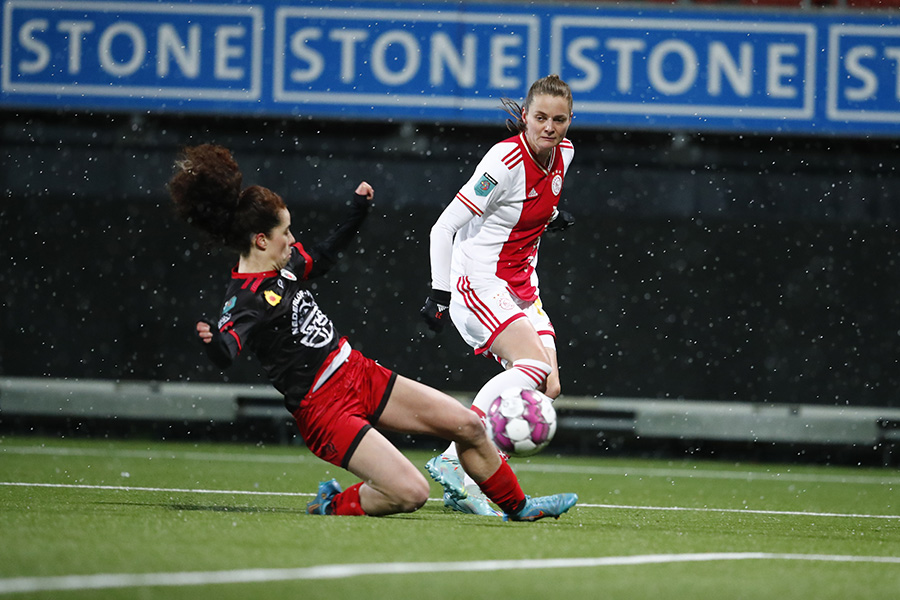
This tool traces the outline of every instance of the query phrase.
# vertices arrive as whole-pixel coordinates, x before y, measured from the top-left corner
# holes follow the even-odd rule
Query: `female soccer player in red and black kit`
[[[197,331],[213,363],[226,369],[245,348],[256,354],[273,385],[281,392],[309,449],[322,459],[349,471],[362,480],[343,492],[335,479],[320,483],[317,495],[306,507],[310,514],[379,515],[417,511],[427,500],[430,486],[421,472],[375,428],[440,437],[457,443],[460,464],[511,520],[533,521],[547,516],[558,517],[578,501],[574,493],[526,499],[515,476],[488,437],[478,416],[445,394],[393,372],[351,348],[313,298],[307,281],[325,273],[356,235],[369,210],[375,190],[365,181],[357,186],[347,218],[324,240],[308,247],[293,239],[290,212],[279,195],[261,186],[242,187],[242,174],[228,149],[208,144],[185,148],[168,186],[179,216],[221,245],[239,252],[239,261],[232,271],[218,323],[197,322]]]

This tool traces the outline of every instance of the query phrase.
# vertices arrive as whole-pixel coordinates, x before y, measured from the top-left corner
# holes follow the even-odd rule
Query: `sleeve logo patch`
[[[484,173],[477,183],[475,184],[474,189],[476,195],[483,197],[489,195],[490,193],[498,183],[496,180],[487,173]]]
[[[264,296],[267,302],[273,307],[278,305],[283,297],[271,290],[267,290],[264,292]]]
[[[224,305],[222,309],[222,313],[227,313],[231,311],[235,307],[236,303],[236,296],[233,296],[227,300]]]

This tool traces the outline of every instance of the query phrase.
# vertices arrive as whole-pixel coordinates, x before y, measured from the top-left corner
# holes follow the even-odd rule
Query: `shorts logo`
[[[498,182],[487,173],[484,173],[474,187],[475,194],[482,197],[487,196],[498,183]]]
[[[557,173],[552,180],[551,186],[552,192],[554,196],[558,196],[560,194],[563,182],[562,176]]]
[[[337,450],[335,446],[332,442],[329,442],[322,448],[320,456],[323,460],[329,461],[336,459],[337,455]]]
[[[498,295],[496,298],[498,302],[499,307],[504,310],[508,311],[515,310],[515,306],[511,299],[506,295]]]
[[[267,290],[264,292],[264,296],[267,302],[273,307],[278,305],[283,297],[271,290]]]

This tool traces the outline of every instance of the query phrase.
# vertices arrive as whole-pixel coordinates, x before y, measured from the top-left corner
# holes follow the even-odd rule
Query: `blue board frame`
[[[900,16],[892,12],[721,10],[466,2],[353,2],[250,0],[222,3],[204,1],[4,0],[2,14],[2,71],[0,75],[0,107],[162,113],[191,113],[363,120],[391,120],[481,124],[501,120],[500,98],[522,99],[531,81],[550,72],[558,73],[573,86],[577,126],[591,128],[877,136],[900,134]]]

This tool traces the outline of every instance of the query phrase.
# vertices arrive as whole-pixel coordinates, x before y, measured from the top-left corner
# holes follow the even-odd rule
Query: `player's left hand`
[[[559,210],[554,218],[547,224],[547,231],[552,232],[561,232],[575,224],[575,220],[573,215],[565,211]]]
[[[420,310],[420,315],[432,331],[437,332],[442,331],[447,318],[451,295],[449,291],[439,290],[432,290],[431,294],[427,297],[423,306]]]
[[[359,196],[365,197],[367,201],[372,201],[374,194],[374,189],[368,182],[362,181],[355,190],[355,194]]]

